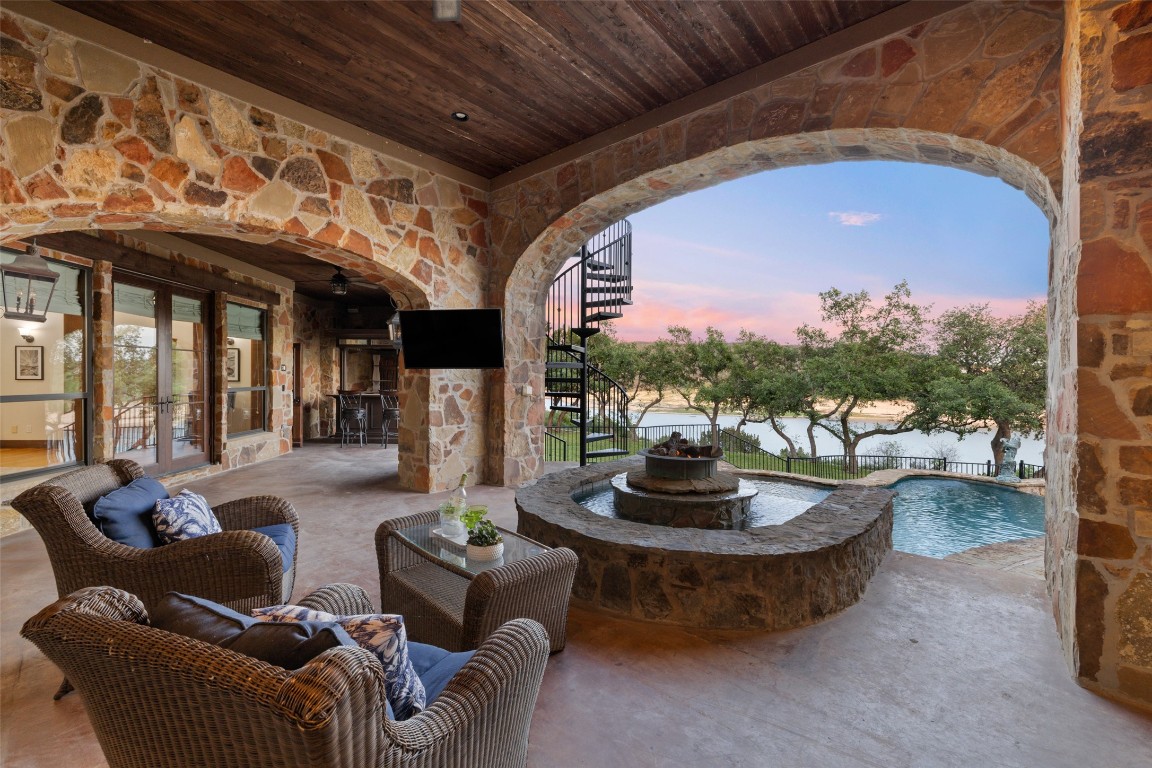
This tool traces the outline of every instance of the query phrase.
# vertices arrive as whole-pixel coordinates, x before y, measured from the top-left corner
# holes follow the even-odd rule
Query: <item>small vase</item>
[[[488,546],[479,546],[468,544],[466,549],[468,559],[479,561],[490,561],[502,558],[504,547],[503,541],[496,544]]]

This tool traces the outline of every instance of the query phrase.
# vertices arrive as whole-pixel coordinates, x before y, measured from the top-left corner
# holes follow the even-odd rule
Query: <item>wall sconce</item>
[[[35,329],[24,327],[18,328],[18,333],[25,343],[32,344],[35,340],[33,334]]]
[[[228,337],[227,340],[227,345],[230,346],[234,346],[235,342],[234,338]]]
[[[49,267],[43,258],[39,256],[38,250],[34,243],[24,252],[18,253],[9,264],[0,264],[0,281],[2,285],[5,318],[41,323],[45,322],[48,309],[59,275]],[[39,297],[46,297],[42,302]]]

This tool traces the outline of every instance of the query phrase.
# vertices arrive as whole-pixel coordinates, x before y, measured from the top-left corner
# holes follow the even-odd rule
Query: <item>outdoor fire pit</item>
[[[612,481],[617,512],[623,518],[643,523],[681,528],[727,529],[740,528],[751,507],[751,500],[758,493],[751,485],[730,474],[717,471],[717,464],[722,451],[706,446],[691,445],[674,431],[669,440],[639,453],[644,459],[644,468],[633,470]]]

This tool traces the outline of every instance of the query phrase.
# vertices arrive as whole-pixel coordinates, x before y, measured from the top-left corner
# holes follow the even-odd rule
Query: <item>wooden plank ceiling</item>
[[[432,19],[432,0],[377,1],[209,0],[178,2],[159,0],[62,0],[59,4],[458,167],[490,179],[809,44],[901,4],[903,0],[607,0],[554,1],[464,0],[459,22],[437,22]],[[450,118],[454,110],[470,115],[465,123]]]
[[[464,0],[459,22],[433,21],[431,0],[262,0],[258,2],[226,0],[58,0],[61,5],[339,119],[486,178],[498,176],[765,63],[902,4],[904,0]],[[346,305],[382,305],[388,301],[374,276],[345,270],[351,284],[347,297],[333,297],[328,284],[335,267],[283,246],[185,234],[186,239],[296,281],[297,292]],[[452,120],[454,110],[469,114],[466,122]]]

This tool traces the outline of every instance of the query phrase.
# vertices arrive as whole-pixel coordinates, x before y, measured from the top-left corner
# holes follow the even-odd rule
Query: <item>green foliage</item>
[[[157,392],[156,369],[156,348],[143,342],[140,328],[132,325],[117,325],[114,329],[113,354],[113,395],[117,406],[133,403],[143,398],[155,397]]]
[[[478,546],[492,546],[503,541],[501,535],[492,522],[486,519],[480,519],[469,532],[467,541],[469,545]]]
[[[726,454],[748,451],[748,448],[761,449],[761,441],[757,435],[732,427],[721,428],[720,443]]]
[[[935,322],[935,339],[938,359],[949,371],[934,383],[937,399],[958,435],[973,431],[992,421],[998,429],[992,445],[994,462],[999,463],[1003,457],[999,439],[1007,439],[1015,432],[1027,435],[1043,435],[1047,380],[1047,342],[1046,309],[1042,304],[1030,303],[1023,314],[1001,319],[993,316],[987,305],[971,305],[946,311]]]
[[[466,528],[470,531],[482,520],[484,519],[487,513],[487,507],[478,505],[474,505],[467,508],[461,515],[461,520]]]

